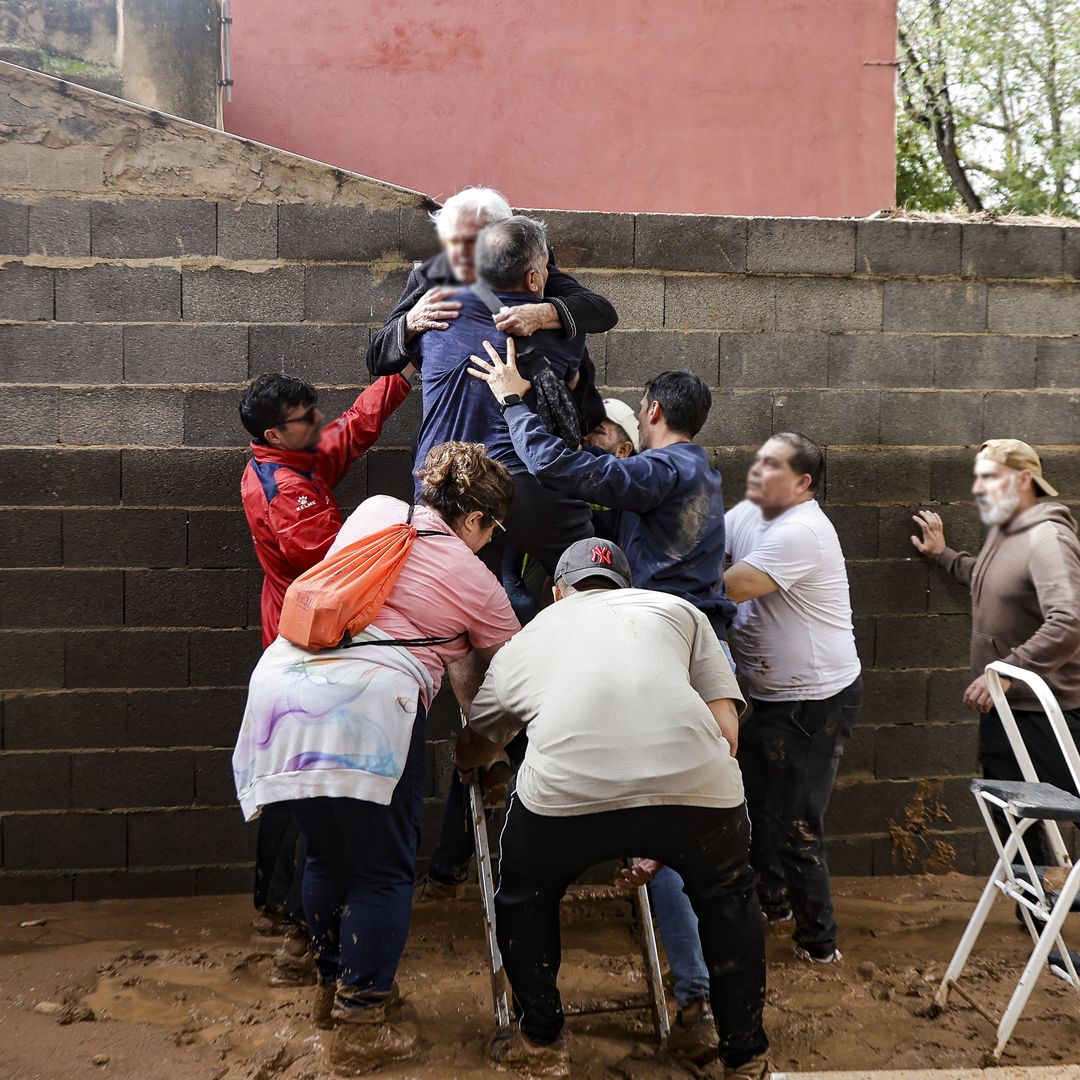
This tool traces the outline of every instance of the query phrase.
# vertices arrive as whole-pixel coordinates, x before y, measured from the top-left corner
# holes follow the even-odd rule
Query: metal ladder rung
[[[654,1007],[654,1000],[650,994],[643,994],[623,1000],[613,1001],[604,1000],[592,1001],[585,1001],[564,1007],[564,1015],[568,1017],[584,1016],[607,1013],[638,1011],[652,1011]]]

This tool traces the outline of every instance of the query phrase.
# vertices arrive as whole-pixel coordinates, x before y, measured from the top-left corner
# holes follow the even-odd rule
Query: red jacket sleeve
[[[366,451],[379,437],[384,423],[409,394],[410,383],[399,374],[379,378],[362,391],[352,406],[335,421],[324,428],[317,452],[316,469],[331,487],[336,486],[352,463]]]

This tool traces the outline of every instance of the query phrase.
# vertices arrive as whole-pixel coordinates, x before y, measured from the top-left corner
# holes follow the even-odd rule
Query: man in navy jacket
[[[721,475],[709,464],[707,452],[692,441],[704,423],[711,406],[711,394],[702,379],[685,370],[659,373],[647,383],[638,416],[642,453],[626,458],[584,450],[573,452],[547,431],[538,417],[522,403],[506,404],[503,412],[517,457],[546,487],[619,512],[612,537],[626,553],[632,569],[635,587],[653,589],[683,597],[705,613],[723,642],[736,609],[722,589],[725,533]],[[506,363],[495,348],[485,341],[489,359],[471,358],[476,365],[471,374],[486,381],[500,405],[524,396],[531,384],[517,370],[514,342],[510,339]]]

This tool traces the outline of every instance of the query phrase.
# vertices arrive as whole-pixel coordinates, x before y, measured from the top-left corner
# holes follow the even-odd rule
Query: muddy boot
[[[514,1071],[524,1077],[533,1078],[569,1078],[571,1074],[569,1052],[563,1035],[550,1044],[535,1043],[519,1030],[510,1030],[496,1035],[493,1041],[490,1056],[497,1068]]]
[[[281,932],[281,917],[270,914],[264,913],[257,916],[252,922],[252,928],[259,936],[278,936]]]
[[[317,980],[316,968],[310,951],[307,933],[303,928],[289,925],[286,929],[282,943],[274,955],[268,979],[269,986],[304,986],[314,984]]]
[[[362,1009],[336,1007],[333,1012],[335,1027],[330,1053],[331,1064],[339,1074],[349,1076],[364,1075],[386,1064],[411,1057],[419,1048],[420,1042],[416,1025],[408,1022],[388,1023],[385,1004]]]
[[[679,1009],[675,1021],[670,1030],[668,1041],[668,1049],[672,1054],[698,1065],[705,1063],[717,1057],[719,1041],[714,1016],[708,1002],[699,1000]]]
[[[766,1054],[761,1054],[736,1067],[725,1066],[724,1075],[725,1080],[769,1080],[772,1072],[772,1067]]]
[[[426,875],[417,882],[414,894],[414,903],[422,903],[447,900],[456,900],[462,896],[464,889],[464,883],[443,882]]]
[[[311,1018],[314,1026],[322,1030],[331,1030],[334,1026],[334,1020],[332,1014],[336,989],[335,983],[324,985],[318,985],[315,990],[312,1006]]]

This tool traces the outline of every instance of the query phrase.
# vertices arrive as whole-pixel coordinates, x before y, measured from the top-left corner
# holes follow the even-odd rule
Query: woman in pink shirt
[[[314,652],[302,649],[279,636],[265,651],[252,676],[246,710],[233,761],[238,796],[248,821],[270,803],[288,802],[308,843],[302,897],[320,981],[312,1019],[321,1027],[336,1026],[331,1058],[338,1067],[361,1071],[410,1055],[417,1043],[415,1030],[388,1020],[394,978],[408,932],[425,780],[424,718],[447,665],[462,661],[459,697],[474,692],[491,657],[520,627],[501,584],[475,555],[499,528],[512,500],[513,484],[504,467],[486,457],[483,444],[447,443],[430,450],[420,471],[420,502],[410,513],[419,534],[378,617],[347,646]],[[360,505],[343,526],[329,553],[410,517],[409,505],[388,496],[373,496]]]

